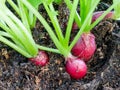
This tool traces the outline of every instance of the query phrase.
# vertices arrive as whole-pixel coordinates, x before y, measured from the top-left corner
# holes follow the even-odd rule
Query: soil
[[[90,62],[87,63],[88,69],[87,75],[82,79],[78,80],[75,80],[71,78],[70,77],[66,72],[64,66],[65,66],[64,57],[61,55],[49,52],[48,52],[50,59],[49,64],[44,67],[36,66],[29,61],[29,60],[6,45],[0,42],[0,90],[120,90],[120,23],[116,21],[109,19],[108,20],[104,20],[99,23],[92,31],[96,37],[97,50],[96,51],[94,55],[91,59]],[[33,31],[33,36],[35,40],[38,44],[41,44],[50,47],[55,47],[48,34],[46,31],[38,21]],[[69,12],[65,7],[61,6],[59,6],[59,11],[61,18],[59,18],[62,29],[65,30],[64,26],[67,21],[68,16]],[[44,9],[40,9],[40,10],[46,19],[47,17],[46,12],[44,12]],[[66,19],[63,18],[65,17]]]

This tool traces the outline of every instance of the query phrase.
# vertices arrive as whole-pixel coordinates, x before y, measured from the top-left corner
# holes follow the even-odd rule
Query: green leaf
[[[113,4],[118,3],[114,8],[115,15],[115,19],[120,19],[120,0],[113,0]]]
[[[62,1],[63,0],[54,0],[55,3],[60,4]]]
[[[36,8],[38,8],[38,6],[44,1],[42,0],[28,0],[31,5],[32,5]]]
[[[54,16],[58,15],[58,11],[51,11],[51,14]]]
[[[47,5],[51,4],[54,0],[44,0],[43,2],[47,4]]]

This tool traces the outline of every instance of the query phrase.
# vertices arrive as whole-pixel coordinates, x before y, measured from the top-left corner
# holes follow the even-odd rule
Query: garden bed
[[[65,64],[63,56],[49,52],[50,62],[44,67],[35,66],[35,65],[30,62],[26,58],[15,51],[6,45],[0,42],[0,90],[120,90],[120,39],[120,25],[118,22],[108,19],[109,20],[104,20],[99,23],[92,31],[96,37],[97,50],[96,50],[95,54],[91,59],[91,61],[87,63],[88,69],[87,75],[82,79],[78,80],[71,79],[69,75],[66,73],[65,68],[64,69]],[[49,36],[45,29],[43,28],[39,22],[38,22],[36,26],[33,31],[33,36],[35,41],[40,44],[51,47],[54,47],[53,42],[51,41]],[[65,6],[59,6],[60,18],[59,19],[61,23],[61,26],[64,31],[65,27],[64,26],[68,19],[64,20],[63,18],[68,17],[69,11],[67,10]],[[46,17],[47,19],[47,16],[45,12],[43,12],[45,18]],[[100,6],[98,10],[102,10]],[[40,11],[45,11],[41,9],[40,9]],[[102,5],[104,4],[99,4]]]

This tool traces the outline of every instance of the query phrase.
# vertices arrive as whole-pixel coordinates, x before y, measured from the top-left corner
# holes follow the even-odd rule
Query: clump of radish
[[[66,71],[69,75],[70,74],[71,77],[75,79],[80,79],[84,77],[86,75],[87,71],[87,67],[84,61],[80,59],[73,56],[72,56],[68,58],[67,59],[66,64],[65,69],[66,67]]]
[[[75,45],[72,49],[72,51],[73,55],[77,56],[79,58],[84,60],[85,61],[89,61],[90,59],[93,55],[96,49],[95,36],[91,33],[83,33],[76,44]]]
[[[36,66],[44,66],[48,63],[49,59],[48,54],[44,51],[39,51],[37,56],[33,58],[29,58],[29,60],[33,62]]]

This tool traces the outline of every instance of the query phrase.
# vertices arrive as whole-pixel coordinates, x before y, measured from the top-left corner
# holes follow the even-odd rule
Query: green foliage
[[[89,31],[90,31],[88,27],[91,25],[92,16],[95,9],[100,1],[101,0],[80,0],[80,9],[81,13],[80,11],[81,23],[81,27],[83,25],[85,21],[87,16],[89,16],[89,18],[86,23],[86,25],[84,31]],[[87,30],[87,29],[88,29],[89,30]]]
[[[70,13],[66,29],[65,34],[63,34],[63,30],[61,29],[57,15],[58,15],[57,10],[55,10],[53,3],[59,3],[63,1],[61,0],[17,0],[17,5],[11,0],[7,0],[12,7],[16,11],[18,15],[17,16],[12,12],[5,6],[5,2],[6,0],[0,0],[0,26],[3,30],[0,31],[0,40],[16,50],[22,54],[27,57],[33,57],[37,54],[38,50],[38,48],[42,50],[45,50],[62,54],[63,55],[66,57],[69,55],[70,55],[72,47],[73,47],[78,40],[82,33],[87,32],[88,32],[103,19],[105,15],[113,9],[116,4],[113,5],[102,15],[92,24],[91,23],[92,16],[94,11],[100,0],[71,0],[64,0],[66,4],[70,10]],[[54,49],[43,46],[36,44],[32,36],[31,29],[31,27],[34,27],[36,22],[36,18],[38,18],[38,19],[44,27],[50,36],[57,49]],[[53,27],[51,27],[44,17],[38,12],[38,6],[40,5],[42,4],[46,11],[49,17]],[[74,20],[75,20],[80,28],[80,29],[72,41],[70,43],[71,31],[72,27]],[[80,14],[78,14],[76,10],[80,1]],[[19,14],[19,19],[18,17]]]
[[[28,0],[31,4],[32,5],[36,8],[38,8],[38,6],[45,0]]]
[[[113,3],[118,3],[114,8],[114,13],[115,11],[114,15],[115,13],[115,19],[119,19],[120,21],[120,0],[113,0]]]
[[[32,23],[34,23],[36,22],[36,18],[32,12],[30,11],[32,10],[28,10],[24,4],[19,0],[17,0],[17,4],[15,3],[11,0],[7,0],[7,1],[12,7],[16,13],[12,12],[6,5],[6,0],[0,0],[0,42],[2,42],[6,44],[23,55],[28,58],[34,57],[36,56],[38,52],[38,48],[42,50],[50,51],[54,52],[59,53],[58,50],[50,48],[36,44],[33,38],[31,31],[31,27]],[[36,6],[34,3],[34,6],[29,3],[32,6],[37,10],[35,7],[37,6],[38,8],[38,3]],[[35,24],[34,24],[33,24],[34,27]],[[26,1],[28,0],[23,0]]]
[[[54,0],[55,3],[60,4],[62,1],[63,0]]]
[[[31,9],[31,11],[38,19],[42,24],[47,31],[50,36],[56,47],[59,51],[60,53],[66,57],[70,54],[69,46],[70,42],[69,38],[70,39],[71,30],[73,21],[74,21],[74,17],[76,9],[78,5],[78,1],[80,0],[74,0],[73,3],[73,4],[70,14],[67,27],[66,30],[65,36],[64,37],[63,31],[60,26],[57,15],[56,11],[53,5],[53,1],[55,0],[46,0],[42,2],[45,9],[46,10],[49,17],[54,28],[52,28],[43,16],[37,11],[36,10],[36,9],[25,0],[20,0],[30,11]]]
[[[79,0],[80,2],[80,14],[76,13],[78,12],[76,11],[75,15],[74,19],[75,17],[75,21],[79,27],[80,28],[78,32],[71,43],[69,47],[69,49],[73,49],[72,48],[78,40],[80,37],[82,33],[86,32],[90,32],[90,30],[96,26],[110,11],[118,4],[116,3],[115,3],[108,8],[94,23],[91,23],[92,18],[94,11],[98,4],[99,4],[100,0]],[[72,7],[73,4],[71,0],[64,0],[66,4],[70,11],[71,11]]]

